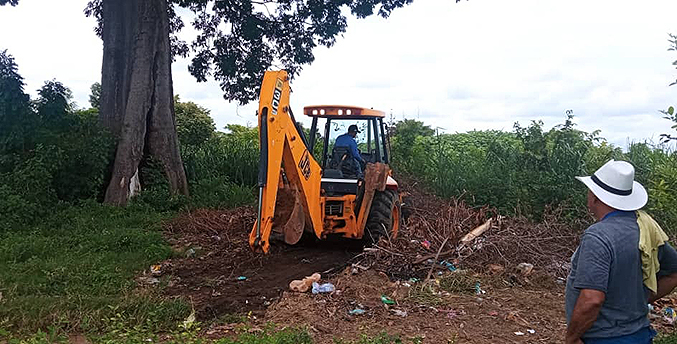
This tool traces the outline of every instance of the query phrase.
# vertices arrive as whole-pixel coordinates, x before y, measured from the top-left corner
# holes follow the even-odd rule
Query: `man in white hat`
[[[577,178],[588,187],[587,205],[597,222],[583,232],[580,244],[571,259],[571,268],[566,287],[566,308],[567,324],[566,343],[596,344],[601,343],[651,343],[655,334],[649,323],[647,302],[652,302],[671,292],[677,285],[677,252],[666,242],[657,248],[658,274],[656,293],[651,293],[644,284],[641,253],[639,248],[640,232],[636,212],[646,204],[648,197],[645,188],[634,180],[634,167],[627,162],[610,160],[591,176]]]

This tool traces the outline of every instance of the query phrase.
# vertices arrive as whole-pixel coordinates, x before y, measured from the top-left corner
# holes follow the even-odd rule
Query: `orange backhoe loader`
[[[381,236],[395,237],[400,227],[400,198],[397,182],[391,177],[386,137],[384,133],[383,112],[354,106],[306,106],[303,113],[313,119],[309,137],[304,134],[289,105],[290,90],[287,73],[283,71],[267,71],[261,86],[258,116],[260,145],[258,218],[250,234],[249,243],[253,250],[268,253],[271,236],[282,239],[288,244],[296,244],[306,231],[321,239],[325,239],[331,235],[364,240],[367,244],[377,242]],[[348,147],[335,145],[338,135],[346,133],[348,128],[353,126],[361,129],[354,137],[362,159],[356,158]],[[318,160],[312,155],[318,137],[323,137],[322,151],[317,150]],[[318,122],[324,125],[324,135],[318,135]]]

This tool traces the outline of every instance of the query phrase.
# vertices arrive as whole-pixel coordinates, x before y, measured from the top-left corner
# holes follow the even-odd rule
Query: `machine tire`
[[[367,221],[365,231],[363,238],[365,245],[372,245],[376,243],[384,236],[388,238],[395,237],[400,227],[401,221],[401,207],[398,193],[394,190],[386,190],[384,191],[377,191],[374,196]]]

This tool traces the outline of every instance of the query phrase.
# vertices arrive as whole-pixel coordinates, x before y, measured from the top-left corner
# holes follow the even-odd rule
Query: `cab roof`
[[[313,105],[304,107],[304,114],[311,117],[328,118],[336,119],[338,118],[353,119],[376,118],[384,118],[386,114],[382,111],[355,106],[343,105]]]

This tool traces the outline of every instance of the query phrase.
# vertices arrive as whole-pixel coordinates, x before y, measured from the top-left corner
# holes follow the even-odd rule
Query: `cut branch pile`
[[[490,207],[472,208],[459,199],[445,200],[413,188],[404,198],[403,213],[406,217],[400,236],[394,240],[382,240],[374,249],[366,250],[360,257],[359,266],[371,266],[383,271],[395,278],[425,277],[430,275],[431,267],[439,269],[469,268],[478,272],[486,272],[498,266],[502,268],[513,269],[521,263],[532,264],[536,269],[558,277],[565,277],[569,268],[569,260],[574,251],[585,223],[581,222],[564,221],[562,209],[548,209],[540,224],[521,216],[507,218],[499,215]]]

